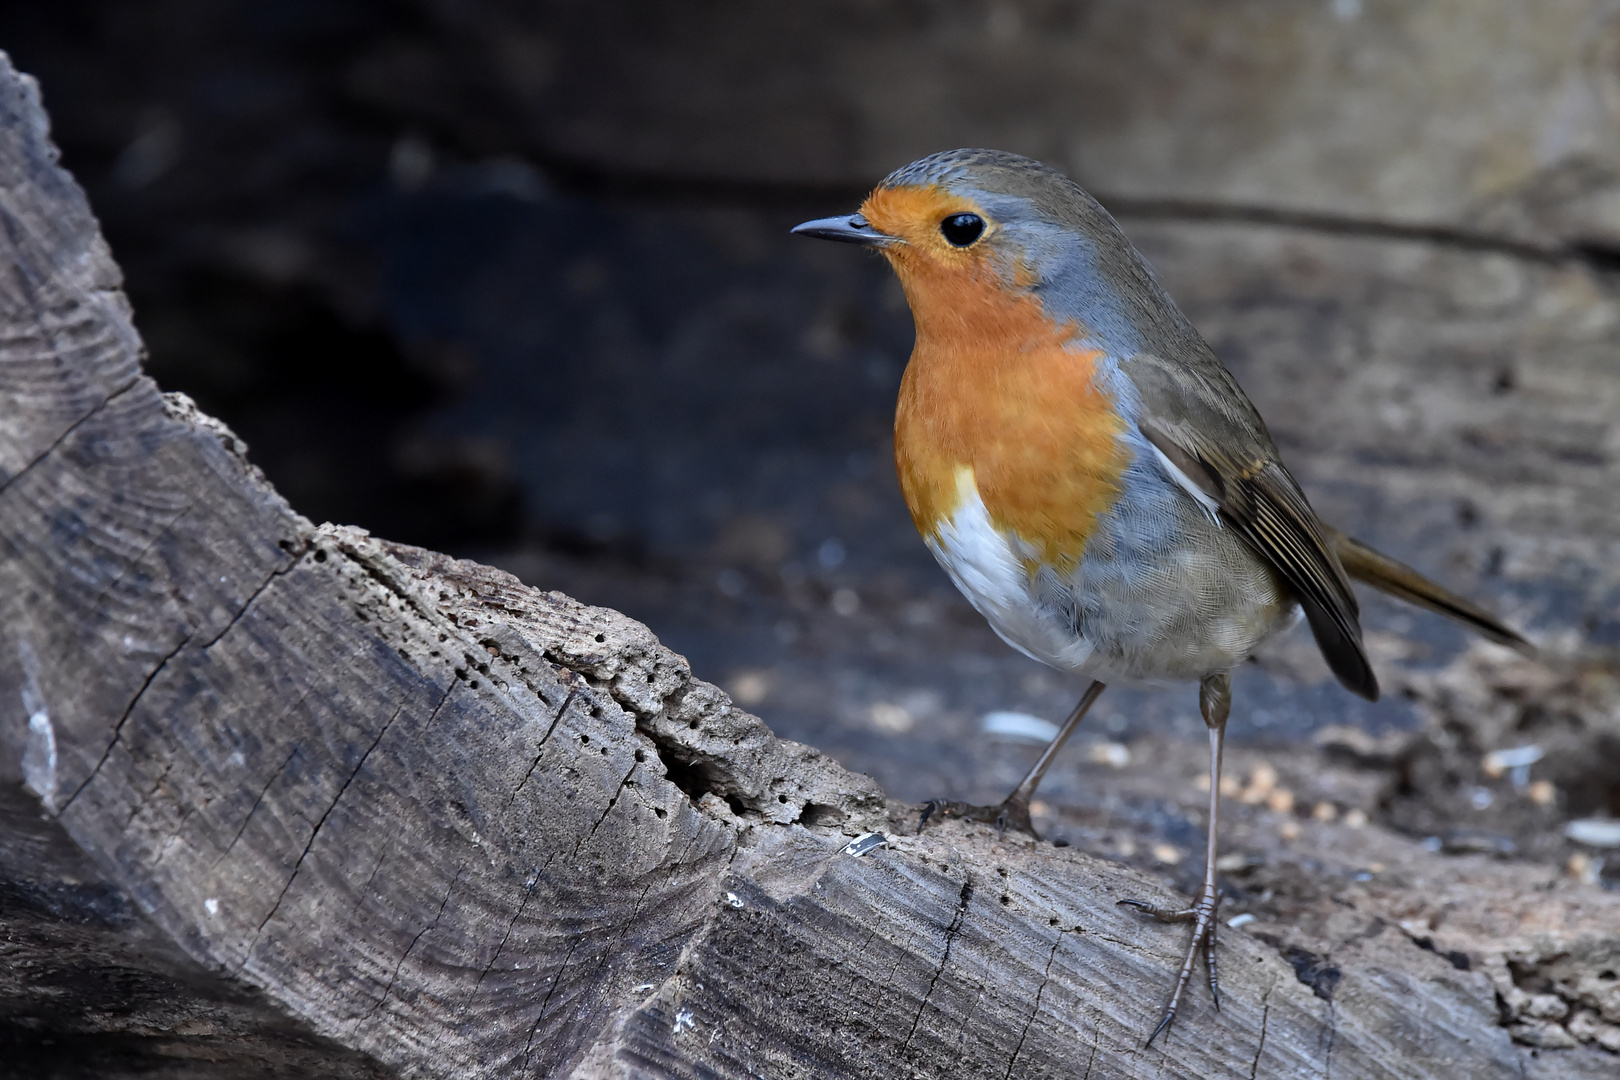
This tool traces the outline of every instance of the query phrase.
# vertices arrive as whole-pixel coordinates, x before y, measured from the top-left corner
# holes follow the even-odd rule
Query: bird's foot
[[[1033,826],[1027,801],[1011,796],[1000,804],[978,805],[951,800],[933,799],[924,804],[918,822],[918,833],[932,819],[956,818],[996,825],[1003,834],[1010,829],[1040,839]]]
[[[1160,1022],[1146,1041],[1144,1048],[1150,1047],[1155,1039],[1170,1028],[1176,1015],[1184,991],[1191,977],[1198,950],[1202,947],[1206,955],[1208,979],[1215,1006],[1219,1011],[1220,1005],[1216,957],[1216,917],[1222,893],[1207,882],[1197,902],[1191,907],[1183,909],[1165,908],[1135,899],[1120,900],[1118,904],[1133,907],[1160,922],[1175,923],[1192,922],[1194,929],[1172,995]]]

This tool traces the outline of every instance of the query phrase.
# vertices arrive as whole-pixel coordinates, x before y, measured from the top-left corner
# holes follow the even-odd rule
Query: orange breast
[[[966,467],[993,523],[1031,545],[1041,561],[1068,571],[1077,563],[1100,515],[1114,503],[1129,455],[1118,439],[1124,425],[1111,398],[1092,382],[1099,353],[1066,346],[1077,328],[1053,322],[1029,290],[1006,286],[990,266],[941,263],[901,244],[885,249],[901,278],[916,324],[916,345],[903,379],[896,418],[896,460],[902,491],[919,531],[930,537],[955,511],[964,497],[957,475]],[[868,217],[881,229],[882,208],[868,204]]]

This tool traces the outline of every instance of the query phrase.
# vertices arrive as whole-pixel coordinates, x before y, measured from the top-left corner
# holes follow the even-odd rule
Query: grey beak
[[[881,246],[900,241],[898,237],[876,231],[863,216],[858,214],[844,215],[807,221],[793,228],[792,233],[811,237],[871,246]]]

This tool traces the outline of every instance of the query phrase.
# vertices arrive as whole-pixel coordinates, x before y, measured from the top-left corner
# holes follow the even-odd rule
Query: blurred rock
[[[982,0],[944,5],[874,5],[855,1],[789,6],[729,2],[692,7],[630,1],[531,8],[514,2],[422,2],[480,64],[437,57],[434,82],[401,57],[355,90],[371,104],[403,114],[423,111],[426,88],[460,80],[466,100],[496,100],[534,150],[583,168],[675,181],[863,188],[924,152],[964,145],[996,146],[1047,160],[1101,193],[1126,201],[1237,207],[1479,231],[1536,243],[1620,244],[1620,9],[1612,0],[1521,0],[1508,4],[1337,2],[1304,4],[1261,0],[1215,5],[1189,0],[1145,5],[1124,0]]]

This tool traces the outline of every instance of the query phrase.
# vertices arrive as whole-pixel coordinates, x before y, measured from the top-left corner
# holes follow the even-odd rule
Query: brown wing
[[[1295,592],[1326,661],[1344,686],[1368,700],[1376,700],[1380,691],[1362,642],[1358,605],[1345,572],[1318,519],[1298,485],[1280,461],[1277,450],[1256,411],[1228,372],[1211,356],[1175,363],[1142,353],[1122,366],[1140,397],[1139,429],[1189,481],[1213,500],[1222,519],[1281,574]]]

